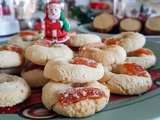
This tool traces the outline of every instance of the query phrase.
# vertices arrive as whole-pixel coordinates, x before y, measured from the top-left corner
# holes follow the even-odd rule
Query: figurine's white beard
[[[48,15],[49,19],[54,20],[56,20],[60,18],[60,14],[56,14],[58,15]]]

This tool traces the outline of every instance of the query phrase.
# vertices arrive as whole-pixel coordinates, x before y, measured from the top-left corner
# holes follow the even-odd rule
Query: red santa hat
[[[60,3],[55,0],[51,0],[48,4],[49,6],[53,6],[57,7],[61,9],[61,5],[59,4]]]

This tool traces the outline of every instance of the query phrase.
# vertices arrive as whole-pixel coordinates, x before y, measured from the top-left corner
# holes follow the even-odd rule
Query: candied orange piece
[[[103,44],[104,42],[105,44],[105,42],[108,38],[108,36],[104,36],[104,38],[103,36],[101,40]]]
[[[22,48],[16,45],[11,45],[7,44],[9,45],[4,45],[1,47],[5,50],[16,52],[20,54],[24,54],[22,53],[24,52]]]
[[[146,70],[144,68],[137,64],[133,63],[126,63],[122,65],[128,70],[128,72],[132,73],[132,75],[143,76],[145,76],[146,72]]]
[[[85,58],[79,57],[77,57],[73,59],[73,64],[77,64],[84,65],[95,68],[97,67],[98,63],[93,60]]]
[[[102,49],[106,48],[106,45],[102,43],[90,43],[88,44],[87,44],[79,48],[80,51],[84,51],[89,49],[96,48]]]
[[[108,45],[118,45],[121,41],[122,43],[122,39],[118,38],[111,38],[107,40],[106,43]]]
[[[20,33],[19,31],[19,36],[25,36],[29,35],[33,36],[37,35],[37,32],[33,31],[21,31]]]
[[[98,99],[104,97],[105,97],[105,93],[101,90],[97,88],[85,87],[79,87],[75,88],[71,88],[68,90],[63,91],[58,94],[58,99],[60,103],[64,106],[69,105],[73,103],[79,102],[79,101],[87,99]]]
[[[51,47],[52,45],[52,43],[46,40],[40,40],[36,42],[35,45],[38,45],[46,47]]]
[[[151,55],[154,53],[149,49],[145,48],[141,48],[133,52],[128,53],[128,55],[133,55],[137,56],[142,54]]]

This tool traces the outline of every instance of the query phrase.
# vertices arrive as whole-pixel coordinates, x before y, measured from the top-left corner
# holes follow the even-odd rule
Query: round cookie
[[[67,46],[63,44],[51,44],[50,42],[46,41],[40,41],[38,42],[34,45],[31,46],[26,49],[25,53],[25,57],[32,62],[39,65],[43,65],[44,66],[48,61],[52,59],[61,57],[61,58],[65,59],[69,59],[73,58],[73,51]]]
[[[142,28],[142,24],[140,20],[133,18],[125,18],[121,20],[120,23],[119,28],[120,32],[140,32]]]
[[[30,88],[24,79],[20,77],[7,74],[0,74],[0,107],[11,107],[17,104],[22,102],[29,97],[31,93],[31,89]]]
[[[35,44],[36,41],[42,38],[42,34],[40,34],[34,31],[21,31],[19,34],[12,36],[10,40],[9,39],[8,44],[18,45],[19,46],[24,50],[27,50],[25,49],[32,45]]]
[[[80,87],[75,87],[73,88],[74,85],[70,84],[67,84],[57,83],[53,81],[50,81],[43,87],[42,92],[42,101],[44,105],[48,110],[52,110],[61,115],[67,116],[70,117],[84,117],[92,115],[101,110],[105,107],[109,100],[110,94],[110,93],[107,87],[101,84],[96,81],[88,82],[90,83],[85,83]]]
[[[92,34],[72,34],[71,36],[70,34],[70,39],[64,43],[67,45],[73,47],[80,47],[86,45],[84,44],[93,43],[97,43],[101,42],[101,38],[99,36]]]
[[[80,83],[89,82],[95,80],[97,80],[103,77],[104,72],[103,67],[101,64],[89,59],[77,57],[69,61],[59,60],[50,60],[46,65],[44,69],[44,75],[45,77],[55,81],[57,82],[70,83]]]
[[[94,30],[100,32],[105,32],[106,33],[110,31],[115,27],[113,26],[116,26],[118,22],[118,20],[114,15],[107,13],[103,13],[98,15],[93,19],[92,25]]]
[[[0,58],[1,56],[0,63],[0,68],[6,68],[15,67],[19,66],[23,64],[24,60],[23,52],[24,52],[19,46],[6,44],[7,45],[4,45],[0,46]]]
[[[140,65],[146,69],[151,67],[155,65],[156,61],[156,57],[155,56],[151,50],[146,48],[141,48],[137,50],[129,53],[127,55],[126,62],[128,62],[135,63]]]
[[[119,63],[123,63],[125,61],[126,57],[126,51],[121,47],[117,45],[112,45],[106,46],[105,44],[101,43],[94,43],[90,44],[87,44],[79,49],[80,50],[79,52],[79,56],[95,60],[97,62],[102,63],[103,66],[106,66]]]
[[[21,77],[25,79],[25,80],[31,88],[37,87],[41,87],[44,86],[48,81],[49,83],[49,79],[45,78],[43,74],[44,72],[44,66],[37,65],[32,63],[30,63],[22,69],[21,73]]]
[[[141,34],[137,32],[123,32],[121,33],[120,33],[111,37],[106,39],[104,37],[103,42],[107,45],[111,45],[115,44],[114,45],[116,44],[122,47],[126,50],[127,53],[130,52],[134,51],[143,47],[146,41],[145,37]]]
[[[121,64],[113,65],[111,70],[105,69],[105,72],[103,78],[98,81],[104,85],[105,85],[109,88],[111,93],[125,95],[139,95],[143,93],[148,91],[152,85],[152,80],[150,75],[144,68],[137,64],[133,63],[123,63],[125,64]]]
[[[160,16],[155,16],[157,17],[151,17],[146,20],[145,25],[145,32],[150,35],[160,35],[160,21],[159,23],[160,19]]]

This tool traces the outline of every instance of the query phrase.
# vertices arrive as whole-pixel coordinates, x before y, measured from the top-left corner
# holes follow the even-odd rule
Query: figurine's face
[[[49,19],[54,20],[59,19],[60,18],[60,14],[61,10],[59,7],[53,6],[49,6],[48,9],[48,15]]]

